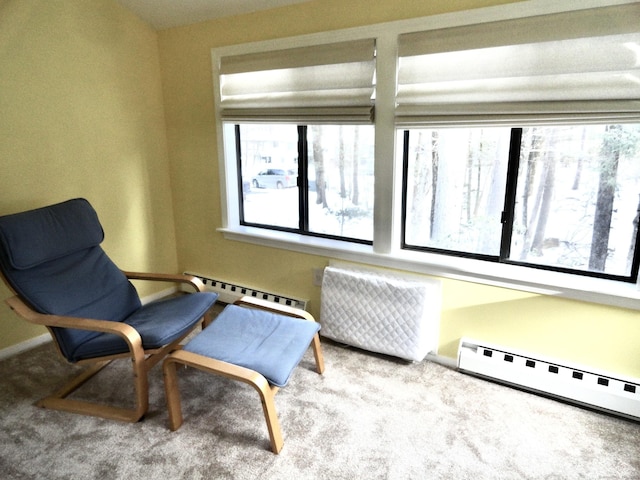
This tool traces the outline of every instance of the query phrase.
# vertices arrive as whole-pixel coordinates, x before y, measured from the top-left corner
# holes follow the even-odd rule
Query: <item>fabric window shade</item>
[[[222,117],[224,121],[271,121],[293,123],[324,123],[328,122],[359,123],[370,123],[372,119],[375,65],[375,40],[361,40],[240,55],[222,57],[220,61],[220,86]]]
[[[494,123],[498,124],[517,121],[574,122],[579,117],[583,121],[606,122],[613,118],[637,121],[640,117],[640,33],[638,28],[640,16],[640,3],[622,5],[407,34],[400,35],[396,121],[398,125],[410,125]]]

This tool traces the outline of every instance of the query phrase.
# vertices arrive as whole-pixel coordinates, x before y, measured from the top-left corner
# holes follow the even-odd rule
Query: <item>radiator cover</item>
[[[560,399],[576,404],[593,408],[635,420],[640,420],[640,379],[627,378],[550,358],[521,351],[502,346],[462,337],[459,344],[458,357],[458,369],[463,372]]]
[[[328,338],[369,351],[390,355],[413,361],[421,361],[431,351],[437,352],[440,312],[440,282],[429,278],[393,273],[381,270],[347,265],[331,265],[324,270],[321,297],[321,309],[320,322],[322,326],[321,335]]]

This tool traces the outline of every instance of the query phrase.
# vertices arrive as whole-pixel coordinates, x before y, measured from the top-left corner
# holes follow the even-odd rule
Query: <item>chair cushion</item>
[[[5,274],[19,295],[25,299],[32,307],[40,313],[118,321],[122,321],[141,306],[136,290],[123,273],[109,258],[101,248],[97,246],[84,251],[78,252],[52,262],[48,262],[28,270],[12,270]]]
[[[59,204],[19,213],[0,217],[0,241],[3,245],[7,259],[12,267],[16,269],[27,269],[48,261],[62,257],[75,252],[99,245],[105,236],[95,211],[86,199],[73,199]]]
[[[34,308],[42,313],[115,321],[123,321],[137,311],[142,306],[136,290],[126,277],[108,257],[100,247],[96,246],[85,251],[78,252],[53,262],[48,262],[29,270],[14,271],[13,280],[19,279],[19,293],[32,304]],[[99,332],[64,328],[53,328],[52,332],[55,336],[62,352],[69,361],[75,361],[73,351],[80,345],[94,337],[103,335]]]
[[[320,325],[316,322],[290,317],[252,308],[229,305],[218,316],[214,322],[185,346],[184,350],[247,368],[256,371],[264,376],[270,384],[282,387],[286,385],[294,368],[298,365],[316,333],[320,330]]]
[[[130,325],[137,330],[141,337],[144,349],[156,349],[170,343],[189,331],[203,316],[215,302],[218,295],[212,292],[199,292],[170,298],[145,305],[122,322]],[[71,354],[71,361],[77,361],[87,358],[124,353],[129,350],[125,342],[121,337],[111,334],[102,333],[77,346]]]

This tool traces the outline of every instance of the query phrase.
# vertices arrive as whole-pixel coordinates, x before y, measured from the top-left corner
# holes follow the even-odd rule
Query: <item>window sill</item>
[[[559,297],[632,309],[640,310],[640,287],[635,284],[542,270],[526,267],[493,263],[477,260],[441,255],[398,250],[388,253],[377,253],[372,246],[250,227],[220,228],[219,230],[227,239],[298,252],[382,267],[399,269],[414,273],[423,274]]]

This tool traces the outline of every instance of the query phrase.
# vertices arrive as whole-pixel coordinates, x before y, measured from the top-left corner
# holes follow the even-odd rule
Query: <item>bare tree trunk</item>
[[[354,129],[353,159],[352,194],[352,202],[355,206],[359,204],[359,138],[359,128],[356,126]]]
[[[431,145],[424,145],[424,132],[419,129],[417,142],[415,142],[416,148],[412,172],[412,180],[411,184],[408,188],[412,198],[410,216],[413,227],[413,240],[420,242],[426,241],[429,237],[430,233],[430,221],[426,216],[430,214],[432,201],[430,193],[432,187],[430,175],[432,164],[429,158],[431,151]]]
[[[316,204],[322,204],[323,208],[328,208],[328,204],[326,198],[326,187],[324,159],[323,155],[321,134],[321,130],[319,126],[315,125],[310,127],[312,131],[313,144],[312,148],[316,175]]]
[[[547,223],[553,197],[553,193],[555,185],[555,169],[556,165],[555,153],[556,135],[555,128],[552,132],[544,162],[544,171],[539,188],[542,189],[542,194],[538,219],[535,232],[532,243],[531,251],[538,254],[541,254],[545,237]]]
[[[467,223],[471,222],[472,216],[472,205],[475,199],[476,206],[477,204],[477,200],[478,190],[476,190],[476,198],[472,199],[472,194],[473,190],[472,185],[474,182],[474,153],[471,148],[472,140],[471,136],[468,137],[468,151],[466,173],[467,178],[466,179],[467,186],[466,191],[466,221]],[[476,184],[479,184],[479,178],[476,178]],[[480,176],[480,172],[478,170],[478,177]]]
[[[502,153],[507,150],[503,143],[508,140],[501,136],[497,139],[493,159],[490,165],[478,173],[479,177],[481,173],[489,179],[489,188],[480,188],[481,185],[486,185],[487,182],[483,177],[479,183],[479,189],[488,191],[482,191],[478,201],[477,211],[494,222],[495,228],[488,229],[478,236],[477,251],[483,253],[487,253],[496,252],[496,248],[500,245],[502,228],[500,221],[504,207],[505,189],[505,180],[507,176],[508,162],[508,157]],[[482,152],[480,158],[485,158],[484,152]],[[481,142],[482,149],[486,148],[483,142]]]
[[[591,246],[589,262],[589,269],[601,272],[605,270],[613,210],[618,166],[620,154],[619,146],[615,140],[611,141],[606,140],[602,150],[603,157],[600,163],[599,181]],[[621,128],[618,124],[607,127],[607,132],[612,134],[610,138],[616,138],[616,130]]]
[[[576,173],[574,178],[574,182],[572,186],[572,190],[578,190],[580,183],[583,165],[583,152],[585,151],[586,133],[586,127],[583,127],[582,130],[581,142],[580,151],[580,155],[577,160]]]
[[[345,153],[344,130],[344,126],[340,124],[339,129],[339,156],[338,161],[340,184],[340,197],[344,200],[347,196],[346,186],[345,171]]]
[[[438,159],[438,187],[435,198],[435,204],[431,237],[437,247],[451,249],[459,248],[460,240],[467,240],[462,238],[461,227],[464,217],[465,197],[461,194],[465,181],[464,174],[466,167],[466,159],[468,155],[468,145],[465,139],[460,138],[461,132],[455,129],[444,129],[438,132],[438,141],[437,150],[442,157]]]
[[[627,257],[627,261],[628,265],[631,265],[633,261],[635,252],[635,248],[638,234],[638,226],[640,219],[640,199],[637,209],[636,215],[633,220],[633,231],[631,239],[629,251]]]
[[[523,240],[523,245],[520,257],[520,260],[525,260],[531,249],[532,233],[536,212],[530,212],[529,200],[531,195],[535,180],[538,161],[543,144],[543,138],[536,127],[531,129],[530,149],[527,158],[526,168],[527,168],[523,192],[522,203],[521,221],[525,230]],[[537,210],[537,203],[534,202],[534,210]]]
[[[627,266],[631,266],[633,262],[633,257],[636,251],[636,242],[638,238],[638,224],[640,221],[640,199],[638,202],[638,206],[636,209],[636,215],[633,219],[633,232],[631,235],[631,242],[629,242],[629,252],[627,255]],[[640,198],[640,195],[637,196]],[[628,269],[631,270],[631,268]]]
[[[479,144],[479,151],[475,154],[477,166],[476,184],[475,187],[476,193],[474,201],[473,216],[477,216],[482,203],[482,198],[484,194],[482,186],[483,174],[483,163],[482,163],[484,156],[484,142],[481,136]],[[469,148],[471,151],[471,142]],[[480,133],[482,136],[482,131]],[[471,208],[471,205],[468,207]]]
[[[439,142],[438,137],[438,131],[434,130],[432,131],[431,146],[432,180],[431,197],[429,233],[430,237],[433,235],[435,219],[436,197],[437,199],[438,190],[437,186],[439,170],[439,161],[438,146]]]

